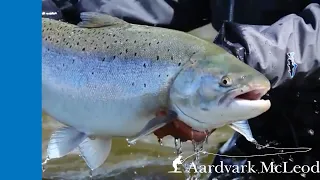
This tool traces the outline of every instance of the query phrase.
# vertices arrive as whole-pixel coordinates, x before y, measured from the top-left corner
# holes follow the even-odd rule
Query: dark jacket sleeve
[[[222,47],[252,67],[253,67],[265,75],[271,82],[273,88],[281,86],[286,86],[297,87],[305,83],[306,79],[310,79],[319,81],[320,71],[320,8],[319,4],[314,3],[309,5],[299,14],[293,14],[285,16],[270,26],[243,25],[230,22],[225,22],[214,42]]]

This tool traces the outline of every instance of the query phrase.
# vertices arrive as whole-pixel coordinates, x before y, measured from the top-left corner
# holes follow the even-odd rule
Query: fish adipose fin
[[[244,121],[238,121],[231,124],[228,126],[230,127],[234,130],[241,134],[242,135],[250,142],[251,142],[255,143],[256,141],[253,137],[249,124],[247,120],[242,120]]]
[[[171,111],[169,111],[167,115],[163,116],[157,116],[148,122],[146,126],[139,132],[134,136],[130,138],[127,139],[127,141],[129,144],[133,144],[142,137],[145,136],[146,136],[161,128],[167,124],[171,123],[173,120],[177,118],[177,114],[175,112]]]
[[[94,12],[82,12],[80,15],[81,20],[78,24],[79,27],[88,28],[95,28],[111,26],[116,25],[121,25],[128,24],[128,23],[118,18],[105,14]]]
[[[68,154],[72,151],[79,146],[79,144],[86,138],[86,134],[82,133],[71,127],[64,127],[60,128],[52,134],[48,144],[47,153],[47,158],[50,159],[60,158]]]
[[[96,169],[102,165],[104,163],[108,156],[111,150],[112,141],[111,138],[108,138],[104,139],[100,138],[90,139],[88,136],[79,146],[79,150],[82,157],[86,163],[87,165],[92,171]]]

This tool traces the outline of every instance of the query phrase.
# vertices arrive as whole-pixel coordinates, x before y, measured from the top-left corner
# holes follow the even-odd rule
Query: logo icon
[[[295,52],[294,54],[294,52],[290,52],[288,53],[287,54],[288,58],[287,60],[288,64],[287,62],[288,70],[289,74],[291,78],[293,78],[296,72],[297,66],[298,66],[294,59]]]
[[[168,173],[181,173],[183,172],[179,170],[178,165],[181,165],[183,162],[182,157],[180,154],[174,161],[173,159],[172,165],[174,169],[173,171],[169,171]]]

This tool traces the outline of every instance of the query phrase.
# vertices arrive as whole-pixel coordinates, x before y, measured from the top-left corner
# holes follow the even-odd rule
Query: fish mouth
[[[260,99],[270,90],[270,87],[266,87],[262,86],[251,87],[247,86],[242,88],[234,89],[228,91],[225,96],[223,96],[219,101],[219,105],[224,104],[228,106],[229,105],[234,101],[253,101],[262,100],[264,99]]]

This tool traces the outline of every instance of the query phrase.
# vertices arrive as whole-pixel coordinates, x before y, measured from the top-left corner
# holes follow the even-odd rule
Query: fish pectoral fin
[[[96,12],[82,12],[80,15],[81,20],[78,24],[79,27],[92,28],[106,27],[109,26],[123,24],[128,24],[127,22],[115,17],[109,15]]]
[[[171,123],[173,120],[177,118],[177,114],[175,112],[171,111],[169,111],[167,115],[163,116],[157,116],[149,121],[145,127],[142,130],[132,137],[127,139],[127,141],[129,144],[133,144],[142,137],[145,136],[146,136],[161,128],[167,124]]]
[[[106,138],[104,139],[100,138],[90,139],[88,136],[79,146],[79,150],[82,157],[86,163],[87,165],[92,171],[96,169],[102,165],[104,163],[108,156],[111,150],[112,140],[111,138]]]
[[[48,144],[47,153],[47,157],[50,159],[60,158],[68,154],[73,151],[76,147],[78,147],[81,142],[86,138],[86,134],[82,133],[71,127],[61,127],[52,134]]]
[[[241,134],[242,135],[250,142],[256,142],[256,141],[253,137],[249,124],[247,120],[241,120],[243,121],[238,121],[231,124],[228,126],[230,127],[234,130]]]

